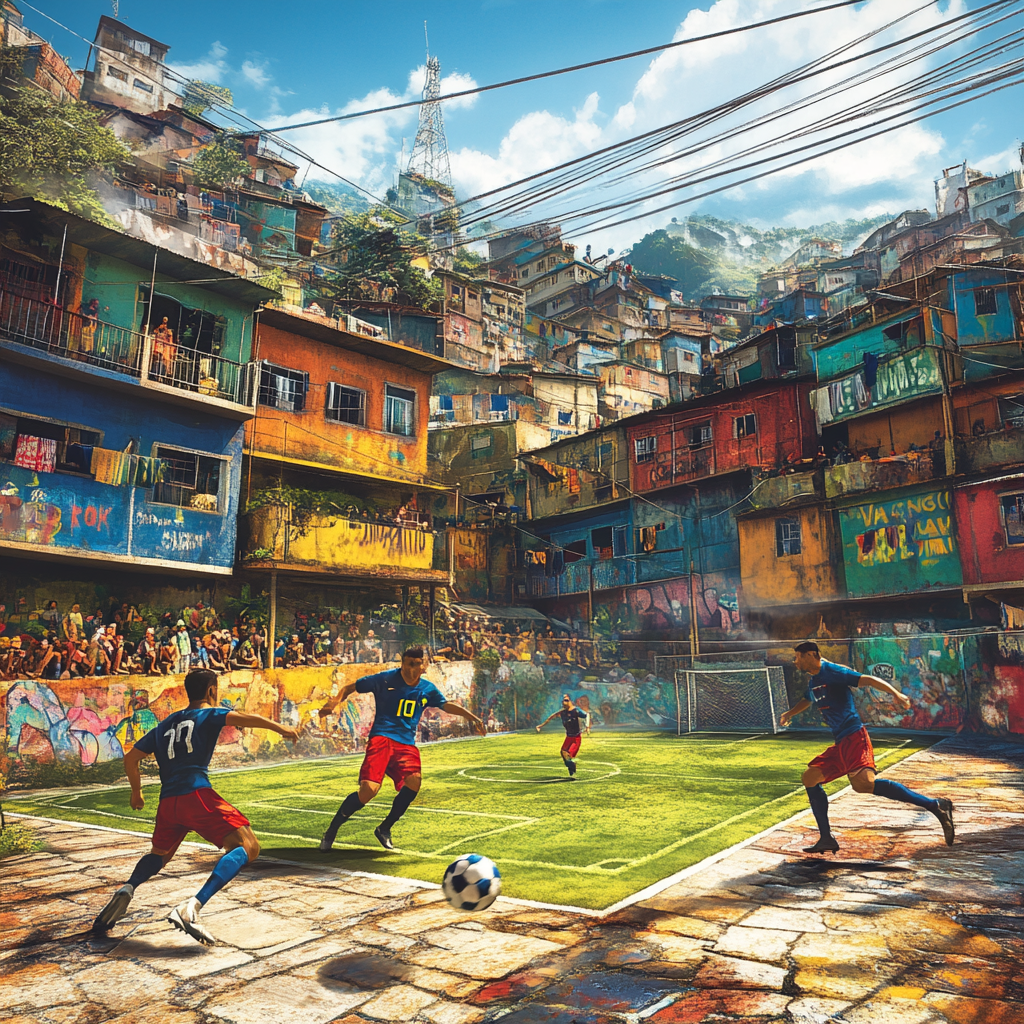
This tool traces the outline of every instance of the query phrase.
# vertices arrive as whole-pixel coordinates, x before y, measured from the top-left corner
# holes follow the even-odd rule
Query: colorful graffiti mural
[[[839,510],[847,585],[850,596],[910,592],[935,587],[959,586],[962,582],[961,566],[954,538],[950,493],[944,490],[922,490],[893,500],[859,505]]]

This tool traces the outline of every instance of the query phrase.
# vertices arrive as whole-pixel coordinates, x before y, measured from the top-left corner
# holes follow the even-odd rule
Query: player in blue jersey
[[[553,713],[543,722],[536,726],[536,731],[540,732],[553,718],[559,717],[565,729],[566,735],[560,752],[568,772],[570,780],[576,780],[576,756],[579,751],[582,739],[581,727],[586,729],[586,734],[590,736],[590,717],[588,713],[574,704],[569,694],[563,695],[561,708]]]
[[[435,707],[469,720],[483,736],[487,734],[485,724],[469,710],[445,698],[433,683],[421,677],[425,662],[423,647],[412,647],[403,653],[400,668],[375,674],[344,685],[318,713],[323,719],[355,692],[374,694],[375,714],[359,776],[359,789],[346,797],[322,837],[319,848],[324,852],[331,850],[340,826],[378,794],[385,774],[391,778],[397,791],[391,810],[373,833],[385,849],[392,850],[391,830],[414,800],[422,783],[420,754],[415,744],[417,727],[425,707]]]
[[[183,839],[192,830],[225,852],[198,893],[177,906],[168,918],[173,925],[204,944],[213,945],[216,941],[200,921],[199,911],[214,894],[258,856],[260,847],[247,818],[220,797],[210,786],[208,767],[222,727],[267,729],[279,733],[294,744],[299,731],[257,715],[241,713],[218,706],[218,676],[209,669],[195,669],[187,674],[184,681],[189,706],[171,715],[143,736],[124,757],[124,767],[131,789],[130,806],[137,811],[144,807],[139,764],[146,756],[155,755],[161,779],[161,791],[150,853],[140,859],[127,883],[116,892],[94,921],[93,930],[105,931],[124,916],[137,887],[158,873],[172,858]]]
[[[812,706],[818,707],[836,742],[811,761],[802,777],[820,834],[818,842],[803,851],[809,853],[836,852],[840,847],[831,832],[828,814],[828,798],[822,786],[846,774],[855,792],[870,793],[917,806],[934,814],[942,827],[946,844],[951,846],[954,842],[953,803],[947,798],[929,798],[913,791],[897,782],[877,777],[872,744],[854,703],[852,688],[866,686],[889,694],[902,709],[910,708],[911,700],[885,680],[822,659],[817,643],[807,640],[795,647],[795,665],[812,676],[807,696],[780,716],[780,724],[788,726],[793,717]]]

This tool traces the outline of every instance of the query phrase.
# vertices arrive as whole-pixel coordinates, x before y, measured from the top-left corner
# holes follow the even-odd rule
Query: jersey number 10
[[[191,740],[195,723],[191,720],[185,720],[178,723],[176,728],[172,726],[165,734],[168,739],[168,758],[172,760],[175,756],[175,744],[181,742],[184,732],[184,740],[187,753],[191,754],[193,751]]]
[[[412,718],[415,714],[417,702],[413,699],[403,699],[399,702],[397,712],[399,717],[403,717]]]

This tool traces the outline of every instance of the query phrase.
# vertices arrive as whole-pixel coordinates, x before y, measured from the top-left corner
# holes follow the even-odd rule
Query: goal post
[[[759,731],[777,733],[781,730],[778,718],[788,705],[783,669],[777,666],[759,666],[745,668],[681,669],[676,672],[677,733],[712,731]]]

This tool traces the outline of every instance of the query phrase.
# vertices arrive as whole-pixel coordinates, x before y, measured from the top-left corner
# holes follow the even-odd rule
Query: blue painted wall
[[[1008,278],[1020,276],[993,270],[974,270],[953,275],[951,284],[953,305],[957,321],[957,335],[964,359],[964,381],[980,380],[1024,365],[1019,347],[1015,342],[1015,323],[1009,295]],[[981,288],[993,288],[996,305],[996,313],[979,315],[976,311],[975,290]]]
[[[37,473],[0,461],[0,498],[7,516],[0,524],[0,538],[85,553],[100,552],[126,559],[156,559],[184,565],[231,567],[234,557],[243,443],[243,424],[210,413],[162,403],[151,395],[137,397],[105,389],[100,378],[94,383],[72,380],[5,362],[0,373],[0,409],[6,413],[61,422],[100,432],[100,447],[123,451],[133,439],[139,455],[152,455],[154,443],[226,458],[221,475],[220,512],[214,513],[152,502],[153,488],[105,485],[88,478],[66,473]],[[35,507],[11,512],[14,504],[6,497]]]

